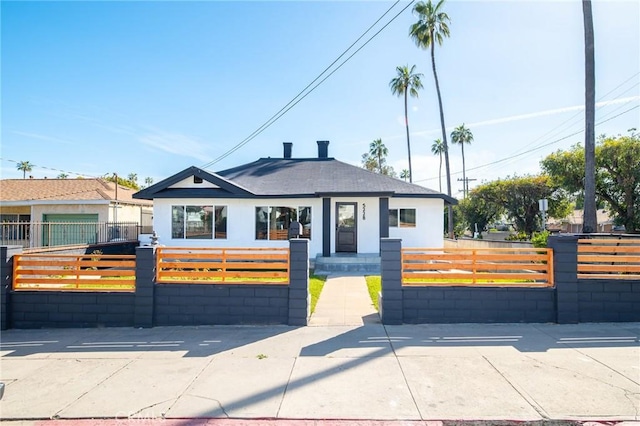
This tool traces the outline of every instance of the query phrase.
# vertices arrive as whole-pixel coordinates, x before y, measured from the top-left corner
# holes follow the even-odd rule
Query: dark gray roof
[[[229,197],[284,197],[351,196],[381,196],[431,198],[439,198],[448,203],[458,203],[455,199],[439,192],[394,178],[371,172],[365,169],[330,158],[291,159],[275,158],[262,158],[257,161],[215,173],[209,173],[194,167],[187,169],[148,188],[137,193],[134,197],[147,199],[173,197],[181,198],[192,197],[219,197],[224,196],[219,189],[169,189],[170,185],[191,175],[195,175],[218,185],[222,183],[235,186],[235,190],[228,192]]]

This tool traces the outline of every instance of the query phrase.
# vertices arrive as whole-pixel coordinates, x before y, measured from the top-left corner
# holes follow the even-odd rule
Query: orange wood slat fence
[[[278,284],[287,285],[289,280],[289,248],[197,248],[175,247],[159,247],[156,252],[156,283],[237,284]]]
[[[545,248],[520,249],[506,248],[474,248],[404,248],[402,252],[402,272],[403,286],[473,286],[548,287],[553,286],[553,250]]]
[[[596,238],[592,239],[578,239],[578,277],[581,279],[632,279],[636,280],[640,279],[640,239],[613,239]]]
[[[14,256],[13,271],[13,289],[17,291],[37,291],[41,290],[107,292],[135,292],[135,255],[106,255],[92,254],[80,255],[22,254]]]

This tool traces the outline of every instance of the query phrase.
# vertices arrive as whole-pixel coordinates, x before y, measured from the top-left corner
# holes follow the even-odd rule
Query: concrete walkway
[[[344,276],[334,275],[327,278],[314,312],[308,325],[316,326],[361,325],[371,323],[381,323],[378,313],[373,305],[367,289],[365,278],[361,276]]]
[[[549,420],[640,421],[640,323],[558,325],[554,324],[457,324],[382,326],[366,302],[363,277],[330,277],[310,327],[269,326],[228,326],[31,330],[10,330],[0,333],[0,380],[7,385],[0,407],[0,420],[11,424],[40,425],[42,419],[56,419],[54,425],[69,425],[68,419],[78,419],[78,425],[101,424],[92,419],[118,419],[115,423],[154,424],[179,425],[216,424],[209,419],[222,419],[224,425],[243,424],[366,425],[432,424],[442,421],[474,420],[545,421]],[[335,298],[342,304],[337,309],[326,302]]]

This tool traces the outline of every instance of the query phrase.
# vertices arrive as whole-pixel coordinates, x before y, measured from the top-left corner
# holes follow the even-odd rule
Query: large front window
[[[262,206],[256,207],[255,228],[255,238],[259,240],[285,240],[289,239],[289,231],[292,222],[296,221],[300,223],[298,237],[303,238],[311,238],[311,207],[290,207]]]
[[[188,206],[172,206],[172,239],[227,239],[227,206]]]

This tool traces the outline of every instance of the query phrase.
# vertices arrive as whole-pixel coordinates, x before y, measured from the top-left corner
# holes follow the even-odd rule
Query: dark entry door
[[[336,205],[336,252],[357,252],[357,203],[344,203],[338,202]]]

